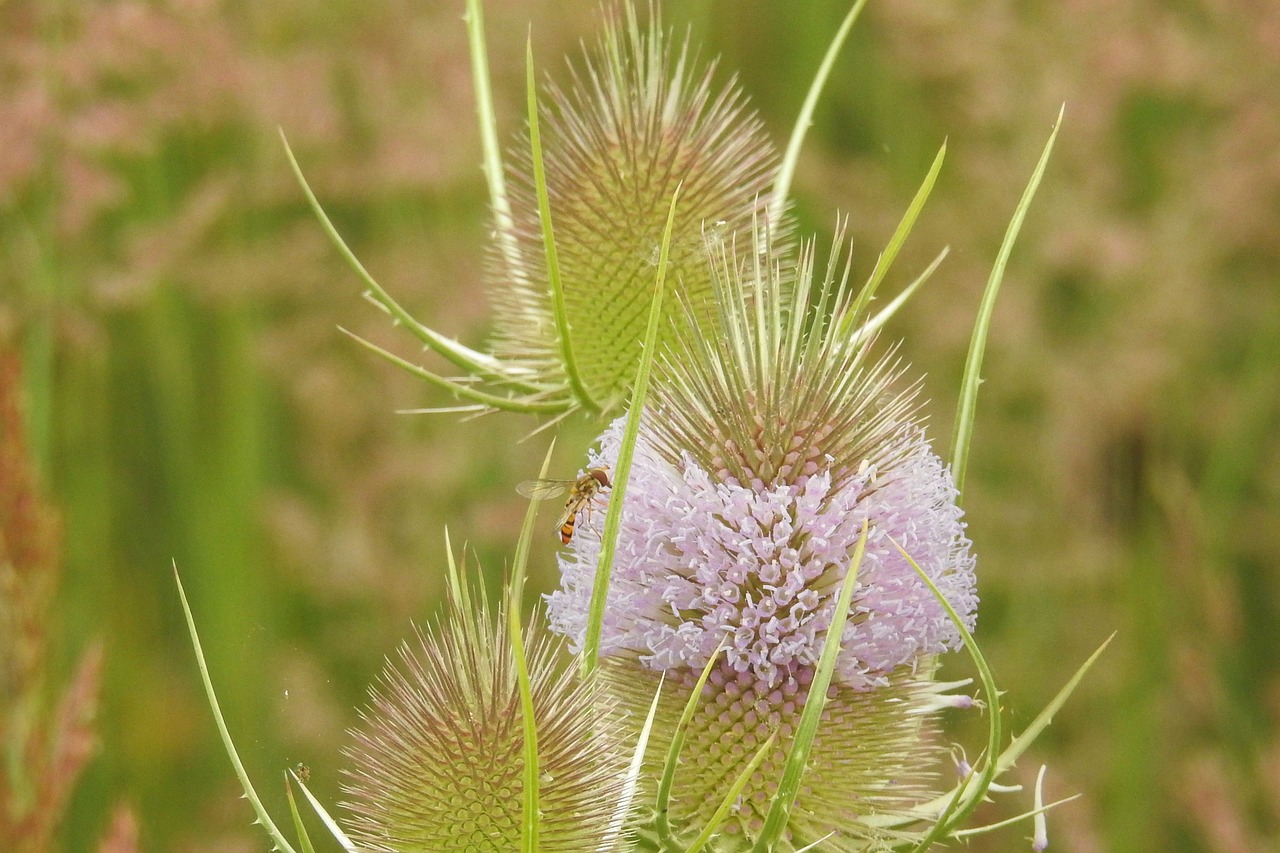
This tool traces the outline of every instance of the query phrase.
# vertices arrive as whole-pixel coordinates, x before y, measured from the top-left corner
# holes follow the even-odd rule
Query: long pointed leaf
[[[910,233],[934,186],[945,157],[946,145],[944,141],[929,170],[886,246],[880,255],[866,284],[860,292],[851,309],[842,322],[842,333],[846,331],[847,324],[854,322],[862,315],[901,249]],[[925,274],[932,272],[932,266]]]
[[[322,228],[340,254],[365,285],[373,301],[387,311],[397,323],[404,326],[425,345],[468,373],[479,375],[504,384],[518,390],[533,391],[537,386],[505,373],[500,362],[492,356],[472,349],[425,326],[412,317],[371,275],[345,242],[327,215],[308,183],[282,130],[280,136],[292,171]]]
[[[841,585],[823,647],[785,763],[782,776],[771,802],[763,827],[752,849],[754,853],[771,853],[786,827],[808,763],[808,758],[818,729],[839,654],[851,599],[864,554],[869,528],[865,522],[845,579]]]
[[[858,346],[878,332],[933,274],[949,253],[949,248],[944,248],[921,274],[906,287],[883,308],[867,321],[858,327],[850,339],[849,346]]]
[[[930,833],[915,847],[914,851],[924,851],[935,841],[943,837],[974,810],[985,794],[996,774],[995,756],[1001,738],[1002,722],[998,689],[992,672],[976,641],[957,612],[931,579],[908,552],[890,536],[891,541],[941,605],[959,634],[979,673],[979,678],[990,701],[988,717],[988,740],[982,772],[963,780],[955,795],[941,813]]]
[[[865,5],[867,0],[857,0],[837,31],[828,48],[806,95],[781,162],[769,206],[769,224],[774,231],[779,223],[786,205],[797,162],[817,104],[835,61],[854,23]]]
[[[1053,717],[1062,707],[1083,679],[1087,672],[1099,658],[1115,637],[1114,632],[1099,647],[1077,670],[1072,677],[1019,736],[1001,753],[996,763],[997,773],[1001,773],[1013,766],[1026,749],[1051,722]]]
[[[662,242],[653,297],[642,351],[625,424],[603,529],[600,554],[593,585],[583,649],[580,659],[583,672],[589,674],[597,667],[607,594],[627,483],[642,417],[652,363],[654,359],[662,313],[668,264],[676,207],[681,187],[677,187],[672,197]]]
[[[514,271],[521,268],[521,259],[513,231],[513,219],[505,185],[504,169],[497,137],[496,120],[485,44],[483,10],[481,0],[467,0],[464,18],[467,29],[477,113],[483,156],[483,170],[488,186],[495,227],[503,256],[509,270]]]
[[[566,410],[568,403],[559,401],[535,402],[527,399],[504,397],[476,390],[437,374],[411,362],[339,326],[340,331],[350,337],[358,343],[388,361],[422,379],[459,397],[500,410],[537,414],[555,414]]]
[[[522,713],[524,771],[523,776],[522,853],[534,853],[538,850],[539,822],[539,769],[538,736],[521,615],[527,561],[534,532],[540,500],[530,500],[517,544],[507,602],[508,631],[516,668]],[[544,458],[538,479],[546,478],[555,444],[553,440]]]
[[[720,804],[699,834],[687,848],[686,853],[699,853],[723,823],[751,777],[764,759],[772,749],[777,739],[777,732],[771,734],[751,758],[725,794]]]
[[[294,781],[298,784],[308,802],[331,834],[347,853],[358,853],[356,846],[342,830],[334,819],[321,804],[308,787],[297,775],[290,771]]]
[[[1015,241],[1045,170],[1063,118],[1064,106],[1060,111],[1035,169],[1009,224],[981,301],[972,335],[961,386],[961,391],[952,438],[951,459],[952,476],[957,490],[963,495],[970,443],[972,436],[981,369],[992,316],[1006,266]]]
[[[583,383],[576,363],[558,259],[541,145],[535,75],[533,61],[532,44],[530,39],[527,43],[526,60],[528,119],[533,170],[543,238],[548,282],[563,366],[574,396],[584,407],[593,412],[600,412],[600,407]]]
[[[315,853],[315,849],[308,832],[302,820],[289,779],[289,773],[285,774],[285,791],[295,832],[299,839],[299,843],[303,853]]]
[[[679,757],[684,741],[686,731],[701,698],[703,690],[716,663],[724,647],[722,640],[704,667],[687,700],[670,742],[662,776],[657,789],[655,812],[655,823],[659,841],[670,846],[673,842],[669,819],[669,804]]]
[[[644,723],[641,727],[634,752],[626,775],[623,794],[610,820],[610,824],[605,833],[598,848],[602,852],[615,850],[614,843],[624,829],[638,785],[648,744],[658,709],[665,680],[665,672],[660,679]]]
[[[222,743],[230,759],[242,789],[258,820],[275,845],[287,853],[296,853],[271,818],[251,782],[235,747],[219,705],[196,628],[194,618],[177,570],[176,562],[173,567],[175,580],[202,682]]]

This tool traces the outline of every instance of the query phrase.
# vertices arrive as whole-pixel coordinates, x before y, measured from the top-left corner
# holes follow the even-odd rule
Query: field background
[[[447,401],[344,339],[339,324],[412,356],[415,349],[368,304],[304,206],[275,135],[285,129],[316,191],[371,272],[428,324],[478,346],[487,334],[479,272],[488,227],[460,2],[326,0],[0,3],[0,344],[22,354],[28,433],[46,493],[62,515],[64,560],[49,662],[51,694],[90,642],[103,641],[106,664],[98,724],[100,747],[69,804],[60,847],[91,850],[119,803],[133,808],[146,851],[267,850],[216,741],[184,632],[169,565],[176,560],[190,593],[225,710],[252,773],[282,819],[281,769],[305,760],[320,795],[337,800],[343,736],[384,656],[439,607],[444,525],[497,578],[510,556],[524,505],[513,486],[535,470],[547,438],[518,443],[536,422],[507,414],[468,422],[394,412]],[[949,152],[937,190],[888,283],[900,288],[946,244],[952,256],[889,330],[926,378],[933,438],[947,448],[960,372],[979,296],[1009,217],[1062,102],[1065,128],[1007,273],[988,353],[966,503],[980,566],[980,632],[1016,727],[1023,726],[1109,633],[1118,639],[1017,773],[1027,783],[1048,762],[1050,796],[1084,793],[1050,820],[1055,851],[1259,851],[1280,845],[1280,3],[1244,0],[980,0],[872,2],[834,72],[795,183],[804,231],[830,235],[838,211],[849,213],[858,278],[865,276],[944,138]],[[738,75],[781,146],[845,3],[683,3],[666,14]],[[595,2],[488,2],[488,43],[504,139],[520,124],[524,38],[530,25],[541,68],[557,73],[598,26]],[[594,432],[581,421],[561,431],[556,467],[574,470]],[[1026,849],[1023,825],[973,842],[975,851]],[[554,585],[551,532],[536,555],[536,586]],[[992,820],[1012,814],[1028,800],[1013,795],[985,813]],[[956,733],[977,749],[976,727],[958,720]]]

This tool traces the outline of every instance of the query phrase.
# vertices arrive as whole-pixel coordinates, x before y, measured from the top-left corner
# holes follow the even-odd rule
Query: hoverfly
[[[573,536],[579,513],[590,514],[593,502],[602,490],[612,487],[607,466],[588,469],[580,478],[571,480],[545,479],[526,481],[517,486],[518,493],[527,498],[540,500],[556,497],[568,490],[569,494],[558,524],[559,535],[563,544],[569,544]]]

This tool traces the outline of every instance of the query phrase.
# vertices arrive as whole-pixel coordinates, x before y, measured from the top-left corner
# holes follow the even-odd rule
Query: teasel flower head
[[[914,566],[926,574],[969,629],[976,615],[974,561],[948,470],[929,445],[915,402],[918,386],[904,382],[905,366],[892,356],[873,357],[874,334],[864,315],[866,298],[846,286],[847,268],[836,251],[817,282],[811,246],[792,261],[769,254],[762,236],[751,253],[764,262],[746,262],[720,239],[706,244],[719,310],[715,334],[700,333],[694,310],[687,310],[689,332],[658,366],[628,476],[600,644],[603,672],[619,703],[637,713],[648,704],[660,674],[680,688],[669,691],[654,734],[670,736],[698,674],[710,665],[710,676],[688,730],[668,817],[671,826],[696,831],[717,807],[717,795],[772,735],[777,741],[753,772],[713,850],[747,849],[756,841],[819,661],[841,588],[865,531],[865,544],[817,738],[779,850],[796,849],[824,838],[823,850],[861,850],[885,841],[911,821],[911,809],[932,797],[934,776],[945,754],[930,733],[931,712],[943,705],[932,677],[936,654],[959,647],[959,630]],[[550,625],[580,646],[601,541],[598,525],[582,525],[562,563],[562,588],[549,597]],[[622,438],[620,421],[604,434],[590,464],[613,464]]]
[[[596,47],[568,69],[568,82],[535,88],[532,51],[528,55],[528,115],[525,127],[503,158],[497,151],[486,71],[476,75],[493,219],[487,275],[493,313],[493,338],[490,352],[476,351],[417,322],[341,247],[367,284],[369,296],[429,347],[463,369],[464,377],[447,378],[362,340],[369,348],[456,396],[463,404],[438,411],[512,410],[546,415],[614,411],[625,405],[635,373],[669,213],[675,199],[667,281],[685,296],[706,329],[716,318],[703,310],[713,287],[701,255],[704,234],[729,233],[749,227],[754,218],[770,217],[775,240],[780,246],[789,231],[784,188],[775,186],[780,158],[735,81],[717,82],[715,63],[701,60],[695,47],[664,30],[651,3],[646,24],[629,1],[606,7],[606,24]],[[474,0],[468,10],[475,66],[484,71],[480,9]],[[674,325],[661,331],[668,343],[678,334]]]
[[[350,839],[358,850],[433,853],[522,850],[524,732],[517,666],[505,615],[494,617],[482,594],[453,595],[449,617],[402,646],[397,664],[389,664],[371,691],[371,702],[353,736],[345,782]],[[533,702],[538,762],[538,850],[549,851],[616,850],[623,843],[619,805],[623,800],[628,755],[622,735],[589,681],[556,663],[557,641],[544,633],[538,640],[526,629],[525,652]]]
[[[676,46],[657,20],[643,30],[630,4],[615,11],[597,47],[565,87],[549,86],[539,118],[550,217],[554,229],[566,326],[557,329],[557,311],[530,144],[517,144],[511,161],[511,222],[497,242],[492,272],[496,327],[495,352],[506,364],[517,365],[546,385],[574,394],[565,403],[609,410],[624,402],[635,373],[670,202],[679,187],[667,279],[695,306],[706,305],[713,287],[702,259],[704,233],[733,233],[765,214],[776,166],[774,149],[734,83],[718,88],[713,82],[714,63],[702,66],[689,42]],[[566,367],[577,370],[578,379],[566,375]]]

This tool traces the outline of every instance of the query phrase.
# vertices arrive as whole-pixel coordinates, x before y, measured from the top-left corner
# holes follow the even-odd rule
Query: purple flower
[[[817,662],[837,593],[865,520],[870,531],[837,670],[838,681],[860,690],[885,684],[888,673],[927,654],[957,647],[958,635],[939,603],[899,551],[895,541],[923,568],[971,628],[976,614],[973,563],[951,479],[919,428],[908,424],[893,434],[888,465],[806,461],[789,481],[743,485],[734,476],[705,470],[687,452],[675,466],[656,451],[651,430],[642,430],[627,490],[602,639],[602,654],[633,653],[658,672],[681,668],[699,672],[723,640],[731,668],[772,686]],[[552,628],[580,644],[600,545],[599,525],[582,524],[562,562],[562,589],[550,596],[549,612]],[[591,465],[614,464],[623,425],[620,419],[604,434]]]

